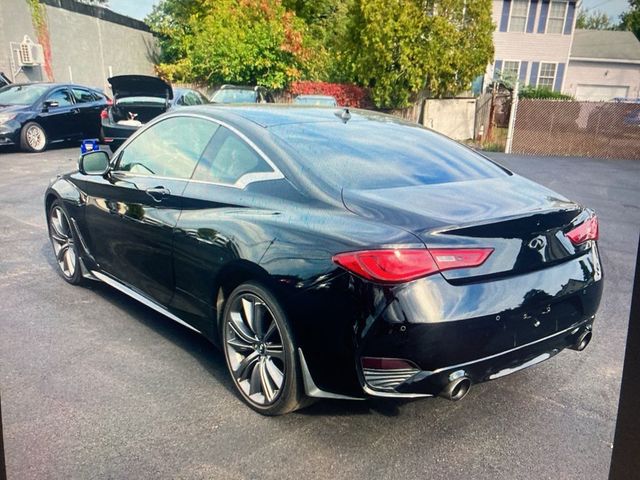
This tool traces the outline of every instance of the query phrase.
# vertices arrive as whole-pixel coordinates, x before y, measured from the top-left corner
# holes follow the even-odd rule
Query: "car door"
[[[90,182],[81,187],[87,195],[85,217],[91,252],[101,270],[140,292],[164,306],[168,305],[173,294],[174,284],[172,257],[173,231],[179,217],[182,204],[181,195],[201,155],[218,126],[207,120],[191,116],[172,116],[152,125],[130,141],[113,161],[113,169],[106,178],[85,177]]]
[[[210,317],[215,310],[215,301],[213,287],[216,277],[225,264],[240,258],[260,258],[269,246],[272,239],[265,239],[258,231],[253,231],[252,216],[257,214],[260,195],[250,190],[254,181],[284,178],[264,155],[239,134],[221,126],[205,151],[194,173],[183,194],[183,210],[177,225],[174,240],[174,266],[176,286],[171,308],[176,315],[190,322],[204,324],[202,328],[211,327]],[[240,240],[251,237],[251,241]]]
[[[75,116],[78,123],[76,129],[79,131],[82,138],[97,138],[99,134],[100,122],[100,113],[104,107],[103,103],[99,101],[98,96],[89,90],[81,87],[72,87],[71,91],[76,105],[79,110],[79,114]]]
[[[71,93],[67,87],[56,88],[46,96],[41,107],[41,112],[38,116],[37,120],[43,127],[48,136],[50,141],[65,139],[79,136],[81,132],[79,117],[80,110],[76,106]],[[55,105],[48,106],[46,102],[55,102]]]

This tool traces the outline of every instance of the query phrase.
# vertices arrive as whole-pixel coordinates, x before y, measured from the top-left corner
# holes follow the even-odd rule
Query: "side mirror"
[[[59,102],[55,101],[45,101],[43,105],[43,111],[47,111],[51,108],[55,108],[59,107]]]
[[[109,155],[104,151],[99,150],[88,152],[80,156],[79,163],[79,170],[82,175],[96,175],[103,176],[109,171],[110,165],[110,160]]]

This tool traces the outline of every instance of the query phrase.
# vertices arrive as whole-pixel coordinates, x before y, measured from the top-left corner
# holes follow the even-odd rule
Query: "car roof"
[[[65,87],[75,87],[87,89],[99,92],[100,93],[104,93],[100,89],[96,87],[92,87],[84,85],[70,83],[48,82],[26,82],[22,83],[12,83],[7,85],[12,86],[32,86],[30,85],[46,86],[50,88]]]
[[[344,121],[355,122],[373,120],[406,124],[408,123],[396,117],[371,111],[341,107],[328,107],[287,104],[208,104],[195,107],[189,107],[198,113],[210,116],[214,118],[221,117],[230,117],[247,121],[265,128],[281,125],[291,124]]]
[[[330,95],[314,94],[302,94],[300,95],[299,95],[295,98],[311,98],[330,99],[334,99],[336,98]]]

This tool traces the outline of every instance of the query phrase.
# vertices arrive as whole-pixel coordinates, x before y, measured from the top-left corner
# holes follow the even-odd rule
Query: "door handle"
[[[150,188],[145,190],[145,194],[146,192],[154,201],[159,202],[166,196],[170,195],[170,190],[162,186],[158,186],[156,187]]]
[[[72,109],[71,111],[75,116],[75,114],[79,114],[80,113],[80,109],[76,108]]]

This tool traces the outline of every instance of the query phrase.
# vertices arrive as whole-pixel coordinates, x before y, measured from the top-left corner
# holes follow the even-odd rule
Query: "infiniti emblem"
[[[534,238],[528,243],[528,247],[535,250],[540,250],[544,248],[546,246],[547,242],[545,237],[543,236],[538,236]]]

